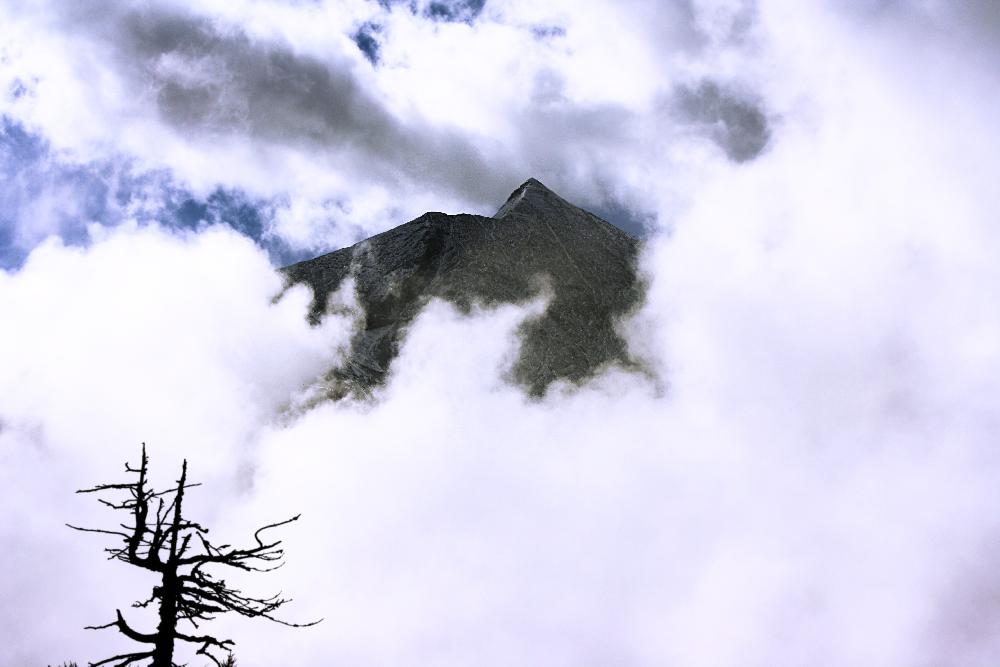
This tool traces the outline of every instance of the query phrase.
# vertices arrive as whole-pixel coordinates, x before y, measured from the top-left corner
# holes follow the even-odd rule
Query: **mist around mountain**
[[[352,277],[362,317],[343,364],[331,371],[326,378],[329,396],[340,397],[349,394],[366,395],[386,382],[410,324],[432,298],[443,299],[467,313],[476,305],[491,306],[504,303],[522,303],[542,295],[548,302],[542,314],[527,319],[519,328],[520,348],[507,379],[539,398],[557,380],[579,384],[611,365],[639,372],[643,366],[631,356],[618,330],[618,322],[640,304],[644,288],[635,268],[640,241],[614,225],[566,201],[533,177],[517,188],[493,217],[432,212],[351,246],[283,269],[291,284],[306,283],[315,291],[310,318],[317,323],[326,311],[328,298]]]
[[[118,651],[114,635],[86,630],[148,594],[148,581],[129,578],[101,550],[104,538],[82,539],[63,524],[106,526],[106,508],[72,493],[97,480],[114,480],[143,440],[167,477],[189,458],[207,484],[190,497],[212,528],[239,539],[263,517],[304,516],[288,537],[288,566],[265,576],[260,588],[294,594],[294,617],[325,622],[302,632],[271,624],[232,628],[240,667],[603,665],[711,667],[996,667],[1000,662],[1000,464],[996,443],[1000,387],[1000,233],[996,182],[1000,176],[1000,2],[849,2],[770,0],[486,2],[479,14],[433,10],[430,2],[269,1],[94,3],[0,1],[0,258],[0,551],[4,573],[0,665],[80,665]],[[514,377],[532,323],[539,323],[611,279],[602,244],[587,243],[603,270],[595,280],[562,226],[533,221],[536,243],[517,252],[487,241],[511,220],[488,222],[516,184],[531,175],[610,223],[628,210],[641,226],[641,305],[621,320],[630,347],[668,383],[662,393],[612,350],[608,362],[577,355],[583,386],[553,360],[533,400]],[[328,316],[307,285],[277,270],[440,210],[481,216],[433,216],[395,231],[399,255],[373,241],[329,272]],[[467,287],[490,261],[515,275],[489,284],[514,306]],[[365,265],[372,276],[362,318],[341,312],[356,287],[365,298]],[[365,340],[384,344],[384,364],[365,367]],[[573,289],[560,289],[547,252],[564,262]],[[306,400],[336,389],[376,400]],[[475,232],[484,238],[474,254],[456,241]]]

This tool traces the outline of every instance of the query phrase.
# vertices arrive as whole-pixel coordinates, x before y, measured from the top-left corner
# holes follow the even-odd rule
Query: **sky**
[[[87,631],[148,594],[150,578],[104,559],[102,538],[73,532],[64,523],[106,527],[119,518],[73,490],[116,479],[146,441],[154,478],[168,485],[185,457],[199,486],[189,495],[190,511],[225,541],[244,542],[256,527],[302,512],[302,519],[284,530],[287,566],[244,581],[247,592],[285,592],[288,621],[325,620],[304,630],[239,618],[218,620],[214,631],[233,638],[238,665],[565,665],[986,667],[1000,660],[1000,452],[995,445],[1000,419],[1000,178],[1000,6],[990,0],[410,0],[0,1],[0,629],[0,665],[85,664],[131,647],[112,631]],[[430,211],[490,214],[529,176],[643,239],[640,268],[648,286],[645,302],[619,325],[633,352],[657,373],[659,383],[612,368],[582,387],[559,386],[533,400],[502,380],[517,351],[517,325],[545,308],[545,299],[459,314],[446,303],[432,302],[410,329],[388,384],[371,401],[316,401],[317,382],[341,357],[355,324],[348,285],[319,326],[309,326],[309,290],[284,287],[279,267],[356,242]],[[128,609],[137,627],[152,620]]]

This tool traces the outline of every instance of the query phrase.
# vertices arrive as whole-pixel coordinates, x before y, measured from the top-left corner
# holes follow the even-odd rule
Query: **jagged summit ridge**
[[[553,298],[544,314],[521,325],[521,350],[509,377],[533,395],[542,395],[554,380],[583,381],[608,364],[636,367],[615,330],[615,321],[636,306],[641,296],[641,286],[636,279],[635,264],[638,242],[620,229],[571,204],[532,177],[515,190],[492,218],[463,214],[426,213],[412,221],[351,246],[283,269],[290,282],[305,282],[314,289],[313,317],[319,318],[328,297],[348,275],[354,274],[359,302],[365,313],[364,327],[354,336],[346,363],[329,374],[330,395],[365,394],[385,382],[409,325],[429,299],[441,297],[466,310],[474,303],[520,303],[535,296],[541,275],[552,288]]]
[[[493,217],[497,219],[502,219],[508,215],[521,211],[526,207],[553,197],[558,199],[564,204],[569,205],[535,178],[529,178],[514,191]]]

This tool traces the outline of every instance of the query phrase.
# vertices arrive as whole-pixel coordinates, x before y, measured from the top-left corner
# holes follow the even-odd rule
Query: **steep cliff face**
[[[540,397],[554,380],[583,381],[608,364],[636,367],[615,329],[615,322],[638,304],[642,290],[635,271],[638,240],[610,224],[564,200],[532,178],[520,186],[494,216],[428,214],[347,248],[284,268],[290,283],[306,282],[314,289],[313,318],[322,314],[328,297],[350,274],[355,277],[359,302],[365,313],[364,327],[355,334],[346,364],[330,373],[331,394],[365,393],[384,382],[410,322],[433,296],[444,299],[464,310],[474,304],[520,303],[537,295],[542,284],[551,288],[552,299],[544,314],[522,324],[520,353],[509,378],[532,394]]]

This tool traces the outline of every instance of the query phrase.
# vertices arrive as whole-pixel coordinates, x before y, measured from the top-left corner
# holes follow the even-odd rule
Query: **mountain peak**
[[[525,209],[529,209],[550,206],[572,206],[535,178],[529,178],[514,191],[493,217],[497,219],[502,219],[513,213],[528,213]]]
[[[519,328],[520,348],[506,378],[538,397],[556,380],[580,384],[611,363],[632,370],[638,368],[615,324],[639,302],[643,289],[634,272],[639,243],[625,232],[562,199],[533,177],[517,188],[493,218],[461,214],[429,213],[347,248],[284,268],[290,282],[304,282],[314,287],[313,318],[317,322],[326,309],[327,297],[353,276],[358,303],[364,312],[362,328],[355,332],[345,362],[327,374],[330,396],[366,395],[386,382],[409,325],[431,299],[442,298],[468,313],[476,304],[523,303],[538,296],[541,283],[551,292],[545,314],[525,321]]]
[[[544,222],[548,224],[581,224],[605,228],[614,235],[622,235],[634,240],[634,235],[567,201],[534,178],[529,178],[516,189],[494,215],[492,219],[509,224],[516,219],[522,222]]]

